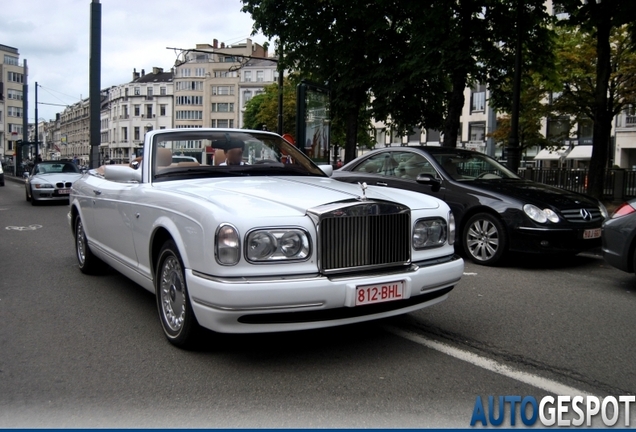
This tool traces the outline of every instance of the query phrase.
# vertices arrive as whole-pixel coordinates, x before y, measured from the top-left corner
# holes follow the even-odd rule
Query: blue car
[[[603,256],[606,262],[614,267],[629,273],[634,273],[636,268],[636,198],[624,203],[612,214],[611,218],[604,222],[602,228],[602,246]]]

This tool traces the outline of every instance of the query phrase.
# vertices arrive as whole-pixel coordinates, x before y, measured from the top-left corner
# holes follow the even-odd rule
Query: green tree
[[[588,193],[597,198],[601,198],[603,193],[604,171],[608,162],[612,119],[615,114],[613,99],[610,94],[613,69],[612,56],[611,34],[614,29],[628,25],[633,36],[636,26],[636,2],[621,0],[584,1],[576,0],[554,0],[554,4],[568,14],[569,18],[563,25],[579,26],[581,32],[589,34],[595,43],[595,54],[593,63],[594,73],[588,87],[591,91],[592,98],[588,99],[587,110],[590,118],[593,122],[593,148],[589,174]]]
[[[261,129],[265,126],[269,131],[276,131],[278,126],[278,98],[279,92],[278,83],[268,85],[264,88],[264,92],[253,97],[245,106],[245,112],[243,120],[244,128]],[[286,77],[283,84],[283,125],[284,129],[283,133],[294,133],[296,122],[296,94],[294,81]]]
[[[266,98],[266,93],[262,93],[252,97],[245,105],[245,109],[243,117],[243,129],[262,129],[263,123],[260,123],[257,117],[262,108],[264,102]]]

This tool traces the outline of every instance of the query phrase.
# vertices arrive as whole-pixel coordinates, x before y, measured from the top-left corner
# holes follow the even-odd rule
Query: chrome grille
[[[576,209],[561,210],[561,212],[566,221],[580,223],[584,223],[597,222],[602,221],[602,217],[601,212],[599,208],[582,208]]]
[[[329,273],[347,272],[387,266],[404,265],[410,263],[411,240],[410,212],[405,207],[393,205],[382,208],[375,204],[364,204],[358,206],[341,209],[321,215],[318,227],[319,237],[319,261],[322,272]]]

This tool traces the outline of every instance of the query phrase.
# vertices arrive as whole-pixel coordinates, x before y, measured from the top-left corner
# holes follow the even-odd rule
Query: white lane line
[[[552,380],[515,369],[503,364],[479,355],[453,347],[449,345],[432,340],[413,333],[389,326],[384,326],[387,331],[411,341],[482,368],[535,387],[550,392],[551,394],[568,396],[592,396],[588,393],[572,387],[567,386]]]

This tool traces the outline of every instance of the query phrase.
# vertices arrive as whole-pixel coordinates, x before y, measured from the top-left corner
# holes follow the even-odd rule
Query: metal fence
[[[589,171],[586,169],[543,169],[521,168],[518,173],[521,177],[542,183],[581,193],[587,193]],[[604,182],[604,199],[614,201],[619,201],[629,199],[636,197],[636,170],[614,169],[606,170]]]

